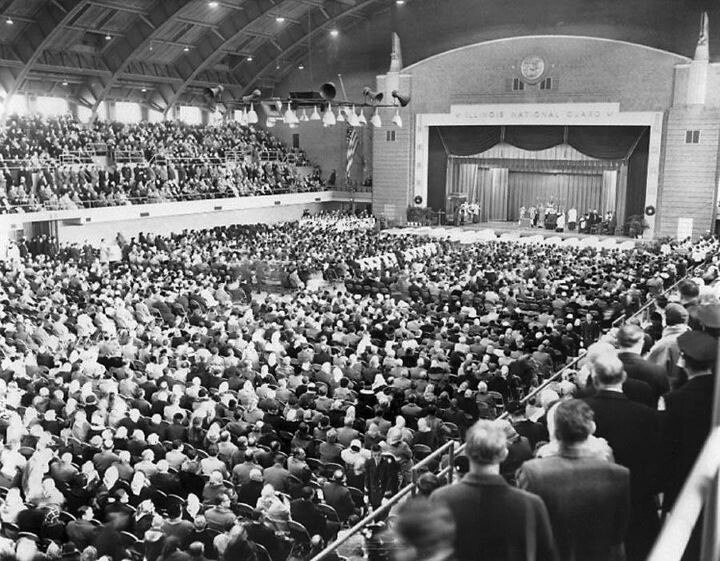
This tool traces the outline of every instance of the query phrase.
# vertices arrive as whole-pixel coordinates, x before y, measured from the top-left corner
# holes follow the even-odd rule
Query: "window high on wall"
[[[78,105],[77,110],[77,118],[79,122],[84,123],[88,123],[92,115],[92,112],[90,108],[80,105]]]
[[[155,123],[162,122],[164,119],[163,113],[159,111],[157,111],[153,109],[149,109],[148,114],[148,121],[151,123]]]
[[[191,106],[181,106],[180,105],[178,119],[188,124],[193,125],[198,125],[202,124],[202,116],[200,108]]]
[[[116,102],[115,107],[115,117],[117,121],[124,123],[138,123],[142,120],[140,104],[129,102]]]
[[[8,106],[7,111],[7,115],[24,115],[28,114],[28,109],[27,96],[18,94],[12,97]]]
[[[37,112],[41,115],[47,117],[53,117],[65,115],[68,113],[68,105],[67,100],[61,98],[42,96],[38,96],[36,102]]]

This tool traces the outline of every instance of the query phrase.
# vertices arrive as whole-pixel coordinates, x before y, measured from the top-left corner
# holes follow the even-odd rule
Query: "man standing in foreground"
[[[523,561],[533,559],[537,561],[557,560],[547,509],[541,499],[533,494],[511,487],[500,474],[500,465],[508,453],[506,436],[502,426],[495,421],[481,420],[469,429],[466,438],[466,454],[470,463],[470,472],[459,482],[436,490],[431,496],[432,501],[444,504],[451,510],[457,526],[456,543],[456,554],[460,561]]]
[[[518,472],[518,486],[540,496],[548,509],[557,545],[562,561],[619,561],[624,559],[624,538],[628,524],[630,505],[629,482],[630,474],[628,469],[606,461],[587,456],[585,443],[595,430],[592,409],[583,401],[575,399],[561,403],[555,410],[555,434],[559,447],[559,454],[527,461]]]

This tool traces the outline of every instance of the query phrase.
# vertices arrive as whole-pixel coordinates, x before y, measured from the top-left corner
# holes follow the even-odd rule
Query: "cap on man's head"
[[[717,356],[717,340],[706,333],[697,331],[687,331],[677,338],[678,347],[683,355],[692,360],[703,365],[713,365]]]
[[[685,307],[679,304],[675,303],[671,303],[666,306],[665,311],[666,324],[669,326],[687,323],[688,319],[688,313]]]
[[[360,440],[356,439],[353,439],[350,444],[350,448],[356,450],[360,450],[362,446]]]

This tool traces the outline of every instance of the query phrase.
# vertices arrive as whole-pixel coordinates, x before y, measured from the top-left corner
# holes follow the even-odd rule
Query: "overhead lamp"
[[[248,122],[248,113],[246,108],[243,108],[243,109],[240,115],[239,122],[242,126],[247,126]]]
[[[402,119],[399,113],[399,109],[396,109],[396,111],[392,121],[397,127],[402,128],[403,124]]]
[[[275,19],[277,23],[283,23],[285,22],[285,18],[281,16],[277,16]]]
[[[212,8],[217,8],[219,4],[219,2],[215,1],[209,1],[208,4],[209,7]]]
[[[250,109],[247,115],[247,120],[248,124],[254,124],[258,123],[258,117],[257,113],[254,108],[254,106],[251,102]]]
[[[143,87],[141,90],[142,93],[146,93],[147,92],[147,88]]]
[[[303,64],[302,63],[298,65],[298,70],[304,70],[304,68],[305,68]]]
[[[361,124],[355,110],[355,106],[351,106],[353,107],[351,109],[347,111],[347,121],[349,125],[353,127],[357,127]]]
[[[67,81],[63,81],[62,84],[64,86],[68,86],[68,82]]]
[[[363,125],[367,125],[367,121],[368,122],[364,114],[364,109],[361,108],[360,114],[358,118],[358,121],[361,126]]]
[[[253,57],[251,56],[249,56],[245,59],[249,62],[252,62],[253,61]]]
[[[405,4],[405,0],[396,0],[396,5],[401,6]]]
[[[310,120],[306,112],[305,108],[303,108],[302,113],[298,121],[307,122]]]
[[[188,52],[190,50],[188,46],[185,46],[183,49],[184,52]]]
[[[340,32],[336,29],[332,29],[331,31],[330,29],[330,36],[334,38],[338,37],[339,33]]]
[[[6,24],[9,25],[13,25],[14,23],[14,22],[11,17],[7,17],[6,20]]]
[[[337,120],[334,113],[333,114],[332,108],[329,102],[326,110],[323,115],[322,121],[324,126],[332,126],[336,124]]]
[[[343,112],[344,108],[340,107],[342,108],[339,108],[337,117],[336,121],[339,122],[345,122],[345,118],[343,114]]]
[[[285,124],[291,125],[295,124],[296,125],[299,121],[298,117],[292,109],[290,104],[288,104],[288,107],[284,114],[283,120]]]
[[[105,36],[105,40],[108,41],[112,40],[112,36],[110,34],[106,34]]]
[[[382,123],[378,110],[376,109],[370,121],[373,126],[377,128],[378,128],[382,127]]]
[[[317,106],[313,106],[313,111],[309,119],[312,121],[316,121],[321,120],[321,117],[318,111]]]

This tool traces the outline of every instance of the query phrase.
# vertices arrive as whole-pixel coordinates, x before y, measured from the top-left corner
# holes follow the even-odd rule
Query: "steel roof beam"
[[[24,65],[9,83],[3,85],[6,91],[5,100],[9,100],[17,93],[42,54],[57,38],[63,31],[65,25],[72,23],[76,16],[89,4],[89,0],[58,0],[43,4],[35,17],[35,21],[27,26],[23,32],[13,44],[13,48]],[[4,118],[8,103],[4,103],[2,114]]]

